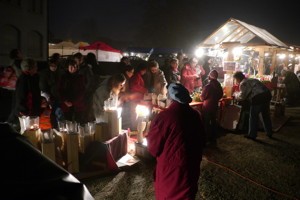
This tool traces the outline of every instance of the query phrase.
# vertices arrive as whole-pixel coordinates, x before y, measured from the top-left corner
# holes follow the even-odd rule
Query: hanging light
[[[196,49],[195,52],[195,56],[198,57],[202,57],[204,54],[204,49],[200,47],[201,48]]]

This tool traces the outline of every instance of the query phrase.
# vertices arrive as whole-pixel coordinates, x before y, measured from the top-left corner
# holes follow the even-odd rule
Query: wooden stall
[[[198,45],[203,51],[205,56],[212,58],[219,57],[220,63],[213,63],[224,70],[225,75],[224,79],[229,77],[236,71],[241,71],[248,75],[265,81],[269,81],[273,75],[280,76],[281,69],[287,69],[293,71],[298,70],[299,66],[300,50],[299,46],[292,45],[284,43],[264,29],[258,27],[233,18],[231,18],[227,21]],[[226,89],[226,94],[229,98],[232,94],[232,87],[233,83],[223,81]],[[280,98],[281,88],[275,87],[276,99]]]

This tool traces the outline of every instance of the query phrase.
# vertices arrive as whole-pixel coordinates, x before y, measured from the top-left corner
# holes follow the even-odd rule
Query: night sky
[[[56,0],[49,0],[49,18],[50,40],[59,41],[56,39],[67,40],[72,40],[73,42],[84,41],[90,43],[100,40],[106,42],[110,45],[115,48],[123,49],[130,46],[152,47],[182,48],[188,50],[193,48],[223,24],[231,17],[235,18],[266,30],[285,43],[300,45],[300,13],[294,1],[283,1],[279,3],[275,1],[253,0],[249,1],[235,0],[189,0],[185,1],[181,0],[112,0],[108,1],[92,0],[87,1],[79,0],[66,1]]]

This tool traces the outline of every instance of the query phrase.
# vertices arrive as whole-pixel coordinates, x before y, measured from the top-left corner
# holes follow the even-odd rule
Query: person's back
[[[219,82],[215,79],[211,80],[210,81],[205,87],[204,85],[204,87],[201,94],[201,97],[204,102],[203,101],[203,106],[202,108],[203,112],[215,112],[217,109],[219,100],[222,98],[223,94],[223,90]]]
[[[152,120],[150,130],[147,137],[148,145],[148,150],[157,160],[154,182],[156,197],[158,200],[163,199],[194,199],[198,189],[198,181],[200,173],[200,164],[202,157],[202,151],[205,141],[205,133],[199,112],[193,109],[189,105],[191,99],[187,90],[183,85],[174,83],[169,86],[168,90],[169,94],[174,101],[172,103],[167,109],[161,112]],[[179,93],[174,91],[178,89]]]
[[[249,78],[245,78],[241,83],[240,85],[241,95],[243,99],[248,99],[251,103],[252,104],[259,104],[265,102],[270,102],[271,98],[271,94],[269,89],[260,81],[256,79]]]

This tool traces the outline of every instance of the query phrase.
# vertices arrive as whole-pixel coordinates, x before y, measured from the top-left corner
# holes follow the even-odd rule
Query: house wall
[[[30,57],[40,61],[46,60],[48,55],[48,0],[1,0],[0,3],[0,66],[5,66],[10,65],[11,61],[9,57],[9,52],[13,49],[20,49],[24,57]]]

